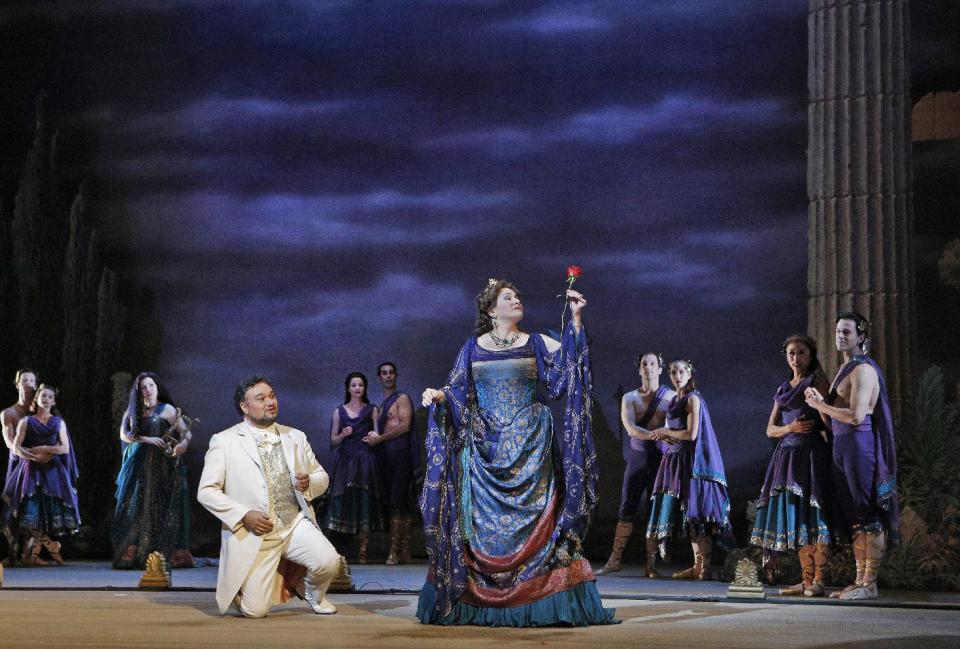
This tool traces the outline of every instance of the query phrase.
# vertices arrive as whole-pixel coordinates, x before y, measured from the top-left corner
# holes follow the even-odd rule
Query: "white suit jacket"
[[[268,491],[255,436],[245,423],[240,423],[213,436],[210,441],[198,490],[198,502],[222,521],[221,548],[216,597],[221,613],[225,612],[238,592],[250,570],[262,542],[262,537],[247,530],[242,524],[242,518],[250,510],[269,511]],[[300,508],[310,520],[316,523],[315,514],[308,502],[324,493],[328,489],[329,477],[317,460],[303,432],[281,425],[276,425],[292,481],[297,469],[310,475],[310,486],[305,492],[295,491]]]

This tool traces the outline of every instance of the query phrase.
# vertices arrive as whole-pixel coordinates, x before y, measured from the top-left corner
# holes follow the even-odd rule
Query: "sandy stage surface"
[[[417,599],[410,595],[353,594],[333,596],[341,612],[333,616],[314,616],[302,602],[288,603],[263,620],[247,620],[234,615],[220,616],[210,592],[25,591],[0,589],[0,645],[3,649],[138,647],[230,648],[281,647],[428,649],[473,648],[510,649],[528,647],[599,649],[610,647],[732,647],[772,649],[800,647],[870,647],[874,649],[960,647],[960,612],[953,610],[927,610],[857,607],[799,606],[759,603],[687,602],[640,600],[605,600],[606,606],[616,606],[622,625],[566,629],[496,629],[472,627],[445,628],[420,625],[413,617]]]

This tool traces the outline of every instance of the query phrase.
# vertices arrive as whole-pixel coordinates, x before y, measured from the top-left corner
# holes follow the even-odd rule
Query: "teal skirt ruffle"
[[[492,607],[480,607],[460,602],[456,602],[448,615],[439,620],[435,611],[436,591],[432,583],[426,582],[420,592],[418,604],[417,616],[422,624],[455,625],[470,625],[520,628],[558,626],[582,626],[620,623],[614,616],[615,610],[604,608],[594,582],[588,580],[568,590],[556,593],[535,602],[515,607],[496,608]]]
[[[660,540],[672,537],[685,537],[694,538],[720,536],[724,533],[722,525],[714,521],[706,521],[698,519],[686,519],[680,501],[677,497],[667,493],[657,493],[651,500],[649,521],[646,533],[647,538]]]
[[[822,544],[829,544],[831,540],[830,532],[823,513],[820,508],[809,503],[807,499],[786,490],[771,496],[766,506],[758,507],[754,526],[751,536],[750,543],[768,550],[780,552],[799,548],[805,545]]]
[[[319,518],[322,528],[346,534],[353,534],[385,531],[387,527],[386,517],[382,503],[368,490],[363,488],[348,486],[342,495],[333,496],[326,500]]]

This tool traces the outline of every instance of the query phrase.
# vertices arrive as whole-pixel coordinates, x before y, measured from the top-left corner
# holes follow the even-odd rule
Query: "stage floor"
[[[231,613],[221,617],[209,591],[148,592],[95,590],[91,591],[0,590],[0,644],[4,649],[71,648],[175,648],[232,649],[317,647],[323,649],[388,647],[395,649],[543,648],[562,649],[637,647],[771,649],[865,647],[872,649],[933,648],[960,647],[960,612],[949,610],[821,606],[789,606],[768,602],[744,603],[604,598],[604,605],[616,608],[621,624],[601,627],[525,629],[424,626],[415,621],[416,595],[359,593],[331,596],[340,613],[333,616],[314,616],[302,602],[287,603],[262,620],[248,620]]]
[[[227,649],[262,647],[389,647],[397,649],[537,647],[606,649],[616,647],[734,647],[766,649],[865,647],[880,649],[960,647],[960,596],[946,593],[882,592],[883,599],[863,605],[840,603],[827,599],[773,598],[763,601],[725,600],[726,583],[645,579],[639,564],[597,580],[605,606],[616,608],[622,624],[604,627],[531,629],[447,628],[419,625],[414,616],[426,566],[351,566],[355,592],[330,595],[340,610],[336,616],[315,616],[301,601],[290,601],[263,620],[246,620],[234,614],[219,615],[213,597],[217,567],[173,571],[173,590],[154,592],[136,590],[140,572],[112,570],[107,562],[76,562],[58,568],[7,568],[0,596],[0,646],[4,649],[135,647]]]
[[[4,590],[137,590],[141,572],[112,570],[108,562],[74,561],[65,566],[36,568],[6,567],[3,586]],[[643,576],[643,565],[626,565],[623,571],[597,578],[598,589],[604,598],[667,601],[726,601],[727,584],[719,581],[684,581],[669,579],[648,579]],[[767,601],[782,604],[862,606],[910,608],[935,608],[960,611],[960,593],[881,590],[882,599],[866,602],[841,602],[824,598],[779,597],[775,588],[766,588]],[[385,566],[381,564],[350,565],[355,593],[384,594],[416,594],[422,586],[426,569],[424,564]],[[215,591],[217,572],[216,566],[172,571],[174,591]],[[661,568],[662,574],[670,574],[671,569]]]

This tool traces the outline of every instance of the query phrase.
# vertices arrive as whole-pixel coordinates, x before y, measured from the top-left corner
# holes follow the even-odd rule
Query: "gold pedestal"
[[[759,580],[757,566],[750,559],[744,558],[738,562],[736,568],[735,579],[728,588],[727,597],[732,598],[761,599],[765,599],[766,595],[763,587]]]
[[[158,551],[154,551],[147,558],[145,570],[139,581],[139,588],[144,589],[169,589],[172,585],[172,578],[166,561],[162,554]]]
[[[329,587],[328,592],[340,593],[353,591],[353,586],[352,579],[349,567],[345,558],[341,554],[338,572],[331,582]]]

